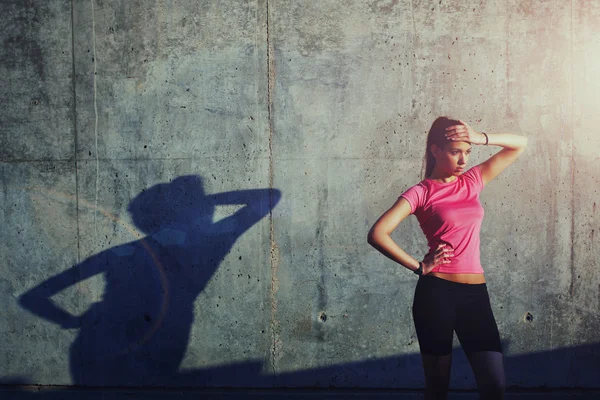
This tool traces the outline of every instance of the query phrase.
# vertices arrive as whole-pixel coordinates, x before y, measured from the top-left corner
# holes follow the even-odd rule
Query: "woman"
[[[497,326],[491,309],[479,251],[479,234],[484,212],[479,200],[479,194],[483,187],[517,159],[527,145],[526,137],[506,133],[488,134],[476,131],[463,121],[440,117],[434,121],[427,138],[425,179],[402,194],[393,206],[380,217],[369,231],[368,242],[386,256],[420,275],[416,287],[412,311],[421,353],[426,385],[425,399],[446,399],[449,383],[453,334],[455,330],[472,367],[482,399],[502,399],[505,385],[503,358]],[[402,250],[391,238],[390,233],[410,214],[415,214],[428,241],[429,251],[420,262]],[[465,171],[473,145],[500,145],[503,149],[484,162]]]

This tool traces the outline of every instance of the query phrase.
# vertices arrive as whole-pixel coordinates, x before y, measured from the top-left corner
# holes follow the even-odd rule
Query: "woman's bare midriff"
[[[443,279],[459,283],[472,284],[477,284],[486,283],[485,279],[484,274],[455,274],[435,272],[432,272],[426,275],[434,276]]]

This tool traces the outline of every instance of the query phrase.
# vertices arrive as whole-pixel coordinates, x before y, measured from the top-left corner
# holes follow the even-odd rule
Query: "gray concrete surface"
[[[526,153],[481,193],[486,214],[482,229],[482,260],[505,351],[508,383],[516,396],[548,396],[535,388],[597,389],[600,372],[600,277],[598,259],[599,124],[596,106],[599,94],[600,2],[579,0],[416,1],[412,0],[326,1],[198,1],[50,0],[1,2],[0,99],[0,152],[2,188],[0,196],[0,384],[85,386],[222,387],[372,388],[418,390],[424,384],[410,307],[416,278],[366,244],[366,231],[406,188],[420,181],[426,131],[438,115],[456,116],[487,132],[516,132],[530,138]],[[424,255],[426,242],[414,217],[394,231],[394,239],[416,259]],[[455,349],[451,387],[471,391],[475,385],[465,354]],[[475,147],[471,165],[483,161],[498,149]],[[584,397],[593,392],[560,392]],[[3,392],[18,396],[11,385]],[[475,394],[455,392],[461,399]]]

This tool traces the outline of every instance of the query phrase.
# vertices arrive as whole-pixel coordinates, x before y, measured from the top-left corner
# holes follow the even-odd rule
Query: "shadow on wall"
[[[194,302],[235,242],[243,233],[268,214],[281,198],[279,190],[260,189],[205,195],[200,176],[183,176],[170,183],[157,185],[139,194],[128,207],[136,226],[148,235],[144,239],[112,248],[87,259],[77,266],[47,280],[23,295],[19,304],[33,313],[66,328],[78,328],[80,333],[70,348],[70,367],[74,386],[200,387],[246,387],[399,388],[406,382],[422,382],[421,360],[418,353],[372,360],[367,360],[283,373],[272,373],[264,359],[203,369],[178,371],[187,346],[192,323]],[[514,387],[598,387],[600,343],[559,349],[506,358],[507,384]],[[96,274],[104,274],[106,283],[104,296],[80,317],[74,316],[56,306],[50,299],[55,294]],[[455,349],[452,374],[453,386],[472,376],[462,350]],[[24,391],[19,396],[53,399],[79,398],[80,392],[68,389],[39,393]],[[245,204],[238,212],[216,223],[212,222],[215,206],[224,204]],[[0,379],[0,385],[28,384],[27,378]]]
[[[178,369],[187,347],[194,316],[194,302],[235,242],[242,234],[267,215],[280,199],[282,193],[275,189],[261,189],[227,192],[206,196],[200,176],[182,176],[169,183],[156,185],[142,192],[130,203],[128,210],[136,227],[149,236],[140,240],[115,247],[93,256],[64,272],[49,279],[22,295],[20,305],[33,313],[65,328],[79,328],[79,333],[70,349],[70,370],[74,385],[130,386],[176,385],[181,379],[178,375]],[[103,274],[106,284],[101,301],[94,303],[82,316],[75,316],[60,308],[50,300],[52,296],[68,287],[97,274]],[[234,214],[217,222],[212,222],[215,206],[228,204],[245,205]]]

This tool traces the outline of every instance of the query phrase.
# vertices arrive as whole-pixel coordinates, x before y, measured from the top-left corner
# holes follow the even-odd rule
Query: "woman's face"
[[[450,142],[445,144],[444,148],[440,149],[436,144],[432,145],[432,152],[436,160],[436,164],[435,168],[440,172],[450,175],[460,175],[466,167],[470,156],[472,147],[470,143],[461,141],[456,142]]]

